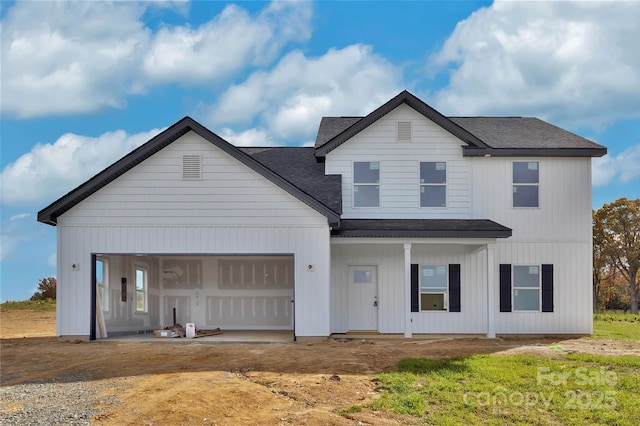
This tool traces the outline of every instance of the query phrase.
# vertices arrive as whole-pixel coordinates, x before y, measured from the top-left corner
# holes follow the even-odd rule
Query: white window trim
[[[542,265],[526,264],[521,265],[512,265],[511,272],[511,300],[512,312],[542,312]],[[534,267],[534,266],[538,268],[538,287],[517,287],[515,280],[515,266],[522,267]],[[515,290],[532,290],[537,288],[538,292],[538,309],[528,310],[516,309],[515,304]]]
[[[418,207],[421,209],[435,209],[444,210],[449,208],[448,201],[448,193],[449,189],[448,186],[449,176],[448,178],[449,169],[446,161],[418,161],[418,180],[419,184],[418,191]],[[425,183],[421,182],[420,169],[422,163],[445,163],[445,183]],[[434,207],[421,205],[421,198],[422,188],[428,186],[445,186],[445,206]]]
[[[134,278],[134,290],[135,314],[147,314],[149,310],[148,301],[149,297],[148,290],[149,271],[147,266],[136,264],[134,268],[135,273]],[[142,290],[138,290],[137,274],[139,270],[143,272],[143,277],[144,281]],[[139,310],[137,302],[138,298],[138,292],[143,291],[143,299],[144,305],[142,310]]]
[[[540,209],[541,204],[540,187],[541,174],[540,172],[541,168],[541,164],[539,160],[532,160],[530,161],[512,161],[511,168],[512,179],[511,180],[511,193],[512,209]],[[517,186],[533,186],[538,187],[538,205],[533,207],[521,206],[515,206],[513,196],[513,189]],[[538,183],[514,183],[514,164],[517,163],[534,163],[534,162],[538,164]]]
[[[370,161],[362,160],[364,161],[353,161],[351,169],[352,171],[352,208],[357,209],[377,209],[381,208],[382,202],[381,193],[382,195],[382,166],[381,161],[376,160]],[[378,165],[379,183],[355,183],[355,163],[377,163]],[[356,186],[378,186],[378,206],[356,206],[355,201],[355,190]]]
[[[418,296],[419,308],[419,312],[449,312],[449,276],[448,265],[426,264],[419,264]],[[422,266],[435,267],[445,267],[445,279],[446,287],[435,287],[426,291],[423,291],[422,284],[423,275],[422,270]],[[445,309],[439,310],[422,309],[422,294],[443,294],[443,308]]]

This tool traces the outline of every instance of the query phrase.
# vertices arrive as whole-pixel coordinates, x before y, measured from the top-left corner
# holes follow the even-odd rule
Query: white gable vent
[[[202,163],[200,155],[182,155],[182,176],[183,180],[202,180]]]
[[[412,142],[412,122],[408,121],[398,121],[397,124],[397,142]]]

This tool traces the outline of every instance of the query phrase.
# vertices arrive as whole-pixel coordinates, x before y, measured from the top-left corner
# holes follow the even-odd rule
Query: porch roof
[[[512,229],[487,219],[342,219],[338,227],[332,227],[331,236],[339,238],[461,238],[509,238],[512,234]]]

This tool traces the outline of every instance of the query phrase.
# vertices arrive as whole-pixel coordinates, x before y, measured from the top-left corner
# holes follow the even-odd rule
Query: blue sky
[[[593,208],[621,197],[640,198],[640,2],[328,2],[106,2],[0,2],[1,36],[1,235],[0,258],[1,300],[23,300],[32,295],[40,278],[55,275],[56,228],[36,222],[38,211],[187,114],[237,145],[302,145],[312,143],[322,115],[364,115],[406,88],[446,115],[536,116],[609,147],[609,155],[593,161]]]

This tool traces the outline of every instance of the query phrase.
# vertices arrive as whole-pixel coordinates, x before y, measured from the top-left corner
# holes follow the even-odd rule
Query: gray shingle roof
[[[338,228],[332,228],[332,237],[354,238],[358,237],[369,238],[508,238],[513,234],[511,229],[490,220],[482,219],[342,219]]]
[[[604,156],[608,150],[603,146],[539,119],[530,117],[445,117],[408,92],[404,91],[381,107],[365,117],[324,117],[321,121],[316,139],[316,156],[321,158],[333,149],[364,129],[404,102],[467,144],[463,149],[464,156],[572,156],[581,157]]]
[[[473,133],[493,148],[502,149],[506,148],[523,149],[531,148],[542,149],[549,148],[553,149],[592,148],[605,148],[603,146],[537,118],[531,117],[450,117],[451,120]]]
[[[322,117],[315,142],[315,148],[322,146],[329,140],[362,119],[364,117]]]
[[[324,175],[324,164],[316,162],[314,147],[241,147],[240,150],[246,153],[259,162],[293,184],[300,189],[336,212],[341,213],[342,188],[340,175]]]

